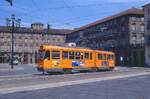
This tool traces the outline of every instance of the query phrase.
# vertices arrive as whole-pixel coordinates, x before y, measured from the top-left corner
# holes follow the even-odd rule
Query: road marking
[[[99,78],[85,79],[81,80],[69,81],[62,82],[52,83],[42,84],[34,85],[26,86],[18,87],[10,88],[6,88],[0,89],[0,94],[5,94],[18,92],[25,91],[30,91],[43,89],[48,88],[61,87],[63,86],[74,85],[88,83],[96,82],[101,81],[111,80],[123,78],[134,77],[145,75],[150,75],[150,72],[144,72],[140,73],[134,74],[123,75],[108,77]]]

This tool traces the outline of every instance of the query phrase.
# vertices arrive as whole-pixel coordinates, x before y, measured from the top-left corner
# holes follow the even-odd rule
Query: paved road
[[[13,93],[7,94],[0,94],[0,99],[150,99],[150,75],[145,75],[147,76],[141,76],[125,78],[118,79],[112,80],[103,81],[88,83],[83,84],[66,86],[60,87],[43,89],[32,91],[26,91]]]
[[[35,65],[29,64],[31,65],[27,64],[29,65],[26,64],[14,65],[14,69],[12,69],[11,70],[10,65],[6,64],[0,64],[0,76],[5,76],[16,75],[29,74],[33,74],[37,73],[35,74],[40,73],[36,70]]]
[[[84,99],[82,98],[89,99],[149,99],[150,87],[150,69],[148,68],[125,68],[119,67],[119,68],[113,71],[107,72],[102,72],[84,73],[80,73],[64,75],[42,75],[38,73],[33,72],[32,70],[27,73],[23,73],[18,75],[0,75],[0,99],[33,99],[31,98],[38,99]],[[28,70],[27,68],[24,72]]]

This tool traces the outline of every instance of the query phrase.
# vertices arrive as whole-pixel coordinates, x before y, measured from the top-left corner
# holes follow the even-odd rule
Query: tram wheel
[[[112,71],[113,71],[115,67],[110,67],[109,70]]]
[[[72,73],[72,69],[63,69],[63,73],[66,74],[71,74]]]
[[[91,67],[91,72],[97,72],[98,70],[98,68],[94,67],[92,69]]]

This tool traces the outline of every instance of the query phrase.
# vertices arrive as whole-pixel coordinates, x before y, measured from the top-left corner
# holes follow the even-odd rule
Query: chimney
[[[43,24],[39,22],[36,22],[31,24],[31,28],[37,30],[43,30],[44,28],[44,24]]]

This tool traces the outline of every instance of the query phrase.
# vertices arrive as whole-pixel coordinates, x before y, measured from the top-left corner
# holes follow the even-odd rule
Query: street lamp
[[[21,19],[16,19],[14,13],[13,15],[12,13],[11,18],[6,18],[7,23],[7,27],[11,27],[11,38],[12,36],[11,45],[11,69],[15,68],[14,67],[13,64],[14,50],[14,34],[15,28],[20,27],[20,25]]]

